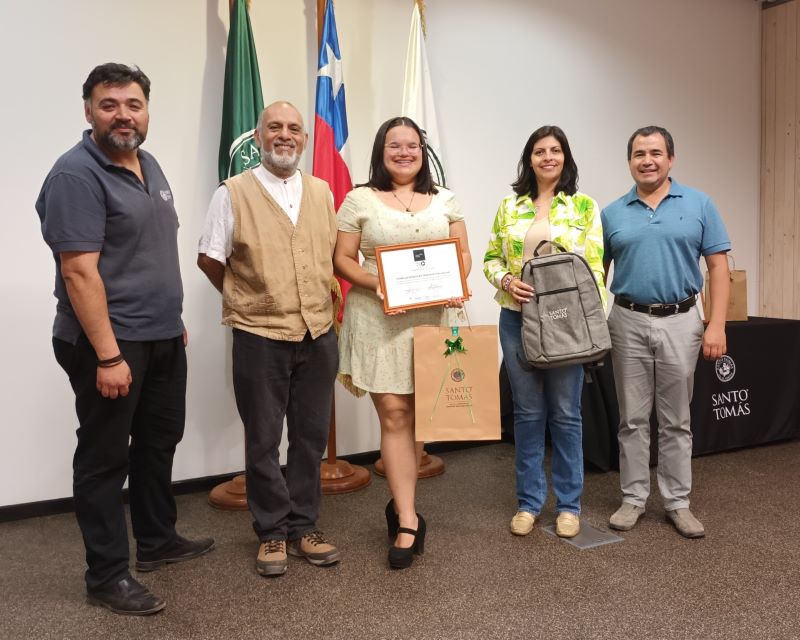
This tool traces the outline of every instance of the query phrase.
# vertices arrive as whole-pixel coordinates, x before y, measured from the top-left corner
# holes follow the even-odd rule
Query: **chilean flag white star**
[[[332,99],[336,101],[340,88],[344,82],[343,78],[341,58],[337,58],[329,43],[325,43],[326,55],[328,63],[318,70],[318,77],[330,77],[332,86]]]

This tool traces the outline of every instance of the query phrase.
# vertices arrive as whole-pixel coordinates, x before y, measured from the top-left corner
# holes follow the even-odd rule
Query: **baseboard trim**
[[[0,523],[38,517],[48,516],[74,512],[74,502],[72,497],[16,504],[0,507]],[[244,471],[228,473],[182,480],[173,482],[172,487],[174,495],[182,495],[209,491],[220,483],[230,480]],[[489,442],[455,442],[427,444],[425,448],[428,453],[436,454],[490,444],[496,441]],[[379,451],[362,452],[338,457],[353,464],[364,466],[373,464],[381,456]],[[128,503],[128,493],[127,489],[123,491],[123,500]]]

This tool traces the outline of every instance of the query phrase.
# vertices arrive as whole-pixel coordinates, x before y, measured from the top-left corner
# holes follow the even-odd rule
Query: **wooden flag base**
[[[335,401],[332,397],[331,416],[330,421],[327,458],[320,465],[320,474],[321,494],[326,495],[332,495],[352,492],[368,486],[371,481],[371,474],[367,469],[336,458],[336,417]]]
[[[320,467],[321,489],[323,495],[329,495],[353,492],[369,485],[371,481],[371,475],[367,469],[357,465],[353,465],[344,460],[337,460],[332,461],[328,460],[322,462]]]
[[[217,485],[210,493],[208,499],[209,504],[213,507],[222,510],[245,510],[249,509],[247,501],[245,474],[235,476],[232,480]]]
[[[429,478],[443,474],[445,470],[445,466],[443,460],[437,456],[429,454],[423,450],[420,465],[418,469],[418,479]],[[381,458],[375,462],[374,469],[375,473],[385,478],[385,469]]]

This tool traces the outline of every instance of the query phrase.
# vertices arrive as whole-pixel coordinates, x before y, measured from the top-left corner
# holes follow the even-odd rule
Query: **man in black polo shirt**
[[[148,130],[149,79],[138,69],[108,62],[93,69],[83,86],[85,116],[91,127],[78,144],[59,158],[45,180],[36,205],[44,238],[52,250],[56,265],[55,295],[58,300],[52,340],[57,361],[68,374],[75,396],[79,425],[73,465],[73,488],[76,514],[86,548],[88,601],[122,614],[143,615],[161,611],[166,604],[131,577],[122,487],[128,477],[132,528],[137,544],[137,571],[150,571],[168,563],[194,558],[213,549],[214,539],[187,540],[175,532],[176,506],[170,487],[173,457],[184,430],[186,377],[186,334],[181,317],[183,295],[177,248],[178,220],[168,182],[154,157],[139,148]]]

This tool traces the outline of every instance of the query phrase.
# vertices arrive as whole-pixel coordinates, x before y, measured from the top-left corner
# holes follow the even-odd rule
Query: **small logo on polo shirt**
[[[715,371],[718,378],[721,382],[728,382],[733,379],[736,371],[736,367],[732,358],[726,355],[725,355],[715,361]]]
[[[160,190],[160,195],[164,201],[169,201],[172,199],[172,195],[170,190]]]

